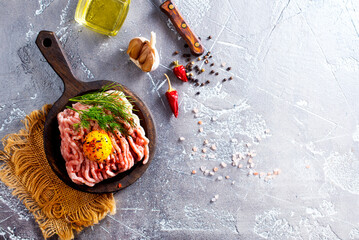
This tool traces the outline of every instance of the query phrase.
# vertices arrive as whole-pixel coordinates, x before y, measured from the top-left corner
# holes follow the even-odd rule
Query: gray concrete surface
[[[180,113],[178,119],[173,118],[164,95],[167,88],[163,74],[170,73],[168,66],[176,58],[171,55],[176,50],[186,54],[185,44],[153,1],[133,1],[125,24],[116,37],[107,37],[93,32],[77,24],[73,19],[77,1],[39,0],[35,1],[0,1],[0,53],[0,138],[23,127],[20,121],[25,115],[47,103],[52,103],[59,98],[63,89],[62,82],[45,61],[34,43],[37,33],[43,29],[55,31],[63,44],[76,75],[85,81],[108,79],[123,83],[139,95],[148,105],[154,116],[158,131],[158,152],[147,172],[132,186],[116,194],[117,214],[106,218],[98,225],[85,229],[75,239],[355,239],[359,239],[359,73],[359,2],[350,0],[316,1],[294,0],[270,0],[254,1],[232,0],[179,0],[175,1],[194,30],[201,36],[206,49],[212,51],[218,78],[209,74],[209,65],[204,65],[207,71],[198,78],[202,81],[209,79],[211,83],[203,88],[175,80],[172,73],[173,84],[180,94]],[[4,185],[0,183],[0,236],[5,239],[41,239],[41,233],[32,216]],[[140,35],[148,37],[151,30],[158,34],[157,46],[162,60],[159,69],[149,74],[144,74],[129,61],[125,51],[130,39]],[[243,169],[231,166],[232,154],[249,152],[245,143],[251,143],[250,149],[258,154],[253,159],[253,169],[247,168],[247,160],[241,160]],[[267,174],[278,168],[282,172],[273,179],[250,175],[254,171]],[[205,176],[200,169],[201,165],[204,169],[220,168],[213,176]],[[210,142],[206,153],[201,153],[205,138]],[[203,132],[199,132],[198,120],[203,121]],[[222,79],[233,75],[233,80],[222,83]],[[211,199],[218,194],[218,200],[211,204]],[[224,161],[228,166],[222,169],[219,165]],[[216,144],[217,150],[210,150],[211,144]],[[185,142],[178,142],[179,137],[186,137]],[[233,67],[230,72],[224,70],[228,66]],[[199,110],[198,114],[191,113],[194,108]],[[200,150],[193,154],[194,145]],[[226,67],[220,67],[224,61]],[[205,40],[210,35],[214,38]]]

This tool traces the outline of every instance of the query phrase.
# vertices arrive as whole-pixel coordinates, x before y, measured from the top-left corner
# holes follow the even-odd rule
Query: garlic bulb
[[[142,71],[147,72],[154,71],[159,65],[159,55],[157,49],[155,48],[156,40],[156,34],[153,32],[151,32],[151,39],[149,42],[146,38],[140,37],[133,38],[130,42],[128,48],[127,53],[130,57],[131,61],[133,61]]]

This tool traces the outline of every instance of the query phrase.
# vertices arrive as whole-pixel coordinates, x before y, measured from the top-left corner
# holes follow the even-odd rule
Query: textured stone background
[[[162,73],[170,73],[168,66],[174,59],[172,53],[176,50],[186,54],[184,43],[155,3],[149,0],[133,0],[127,20],[117,37],[105,37],[76,24],[73,18],[77,1],[40,0],[36,1],[0,1],[0,82],[0,138],[22,128],[20,121],[25,115],[47,103],[52,103],[59,98],[63,89],[62,82],[46,62],[33,42],[39,30],[53,30],[61,40],[76,75],[85,81],[104,79],[117,81],[129,87],[145,101],[153,113],[158,128],[158,153],[146,173],[132,186],[116,194],[117,214],[106,218],[99,224],[84,230],[76,239],[359,239],[359,103],[359,2],[351,0],[268,0],[256,1],[234,0],[175,0],[185,17],[197,34],[201,36],[206,49],[212,51],[220,77],[209,76],[209,66],[204,65],[207,71],[198,78],[202,81],[211,80],[211,84],[201,88],[177,80],[170,74],[180,95],[180,115],[178,119],[173,118],[164,96],[167,86]],[[4,185],[0,183],[0,235],[5,239],[41,239],[41,233],[31,215]],[[154,73],[144,74],[128,61],[125,51],[130,39],[140,35],[149,37],[151,29],[157,33],[161,65]],[[281,168],[281,175],[267,181],[257,176],[247,176],[251,171],[242,159],[243,169],[231,166],[233,153],[247,153],[246,143],[252,143],[251,149],[256,151],[253,170],[266,173]],[[216,151],[208,150],[206,154],[198,152],[192,154],[192,147],[197,146],[201,151],[205,138],[218,147]],[[222,162],[228,163],[227,167],[219,170],[214,176],[205,176],[198,169],[202,166],[210,170]],[[223,61],[233,68],[229,73],[219,66]],[[197,120],[203,120],[203,133],[198,132]],[[232,76],[234,80],[222,84],[222,78]],[[215,203],[209,202],[217,193],[219,197]],[[194,107],[200,110],[196,115],[191,112]],[[177,140],[182,136],[187,139],[184,143]],[[218,176],[231,178],[217,181]],[[214,36],[211,40],[206,40],[208,35]],[[198,89],[202,94],[194,96]],[[198,174],[191,175],[193,168]]]

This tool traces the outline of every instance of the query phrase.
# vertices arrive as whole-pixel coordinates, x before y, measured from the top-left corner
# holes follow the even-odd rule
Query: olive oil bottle
[[[124,22],[128,12],[130,3],[130,0],[79,0],[76,10],[75,15],[75,20],[80,24],[84,25],[89,28],[93,30],[102,34],[113,36],[117,34]]]

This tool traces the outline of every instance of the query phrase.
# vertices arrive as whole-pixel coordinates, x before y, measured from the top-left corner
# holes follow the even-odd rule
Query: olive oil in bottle
[[[93,30],[102,34],[114,36],[117,34],[125,20],[129,9],[130,0],[79,0],[76,11],[75,16],[75,20],[79,23]]]

